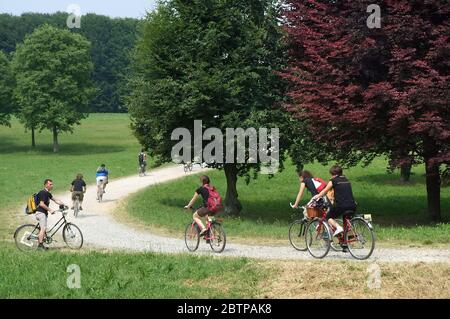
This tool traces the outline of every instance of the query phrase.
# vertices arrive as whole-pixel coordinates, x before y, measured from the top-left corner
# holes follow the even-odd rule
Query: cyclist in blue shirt
[[[106,184],[108,184],[108,177],[109,173],[107,169],[105,164],[103,164],[97,169],[96,174],[97,187],[98,186],[102,184],[103,184],[103,190],[105,193]]]

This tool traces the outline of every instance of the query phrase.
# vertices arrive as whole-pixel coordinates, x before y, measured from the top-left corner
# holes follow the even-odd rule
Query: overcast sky
[[[25,12],[53,13],[58,11],[67,12],[69,5],[78,5],[81,10],[81,14],[93,13],[110,16],[111,17],[126,17],[141,18],[145,16],[146,11],[151,11],[154,7],[157,0],[0,0],[0,13],[9,13],[15,15],[19,15]]]

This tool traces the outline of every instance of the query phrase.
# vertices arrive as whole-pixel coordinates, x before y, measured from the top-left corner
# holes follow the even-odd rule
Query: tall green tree
[[[126,93],[126,76],[130,62],[130,54],[135,44],[139,20],[130,18],[115,18],[94,14],[87,14],[82,16],[81,23],[81,28],[70,31],[81,34],[91,42],[90,54],[95,67],[92,76],[97,92],[91,101],[90,106],[94,112],[127,112],[122,98]],[[0,50],[10,53],[14,51],[17,43],[22,43],[26,35],[32,33],[34,29],[45,24],[67,29],[66,22],[68,14],[63,12],[58,12],[53,14],[25,13],[20,16],[15,16],[7,14],[0,14]]]
[[[93,67],[89,54],[90,44],[84,37],[67,30],[60,29],[47,25],[38,28],[30,35],[26,37],[23,43],[18,45],[13,59],[13,67],[16,78],[16,87],[14,93],[19,109],[20,118],[27,128],[40,130],[49,129],[53,134],[53,152],[59,152],[58,133],[67,131],[72,132],[74,125],[79,124],[81,119],[86,118],[89,110],[88,105],[94,91],[91,79],[91,75]]]
[[[14,78],[10,67],[10,63],[6,55],[0,50],[0,125],[9,125],[10,117],[14,110],[12,98],[12,94],[14,83]]]
[[[280,161],[281,169],[286,147],[289,126],[292,122],[284,111],[274,105],[283,99],[284,82],[274,73],[282,68],[284,61],[284,49],[282,41],[282,31],[277,24],[278,8],[273,1],[223,0],[174,0],[160,3],[155,11],[148,14],[138,41],[134,58],[134,75],[130,83],[132,91],[127,103],[132,119],[132,127],[140,142],[163,161],[171,161],[171,149],[177,141],[171,141],[172,130],[185,127],[194,136],[194,120],[202,120],[203,128],[218,128],[225,134],[227,128],[280,128]],[[227,191],[225,201],[225,212],[237,215],[242,209],[236,186],[238,176],[245,176],[247,181],[261,169],[261,165],[245,163],[229,163],[221,164],[217,161],[208,166],[224,170],[227,181]],[[226,145],[226,153],[236,149],[236,145]]]

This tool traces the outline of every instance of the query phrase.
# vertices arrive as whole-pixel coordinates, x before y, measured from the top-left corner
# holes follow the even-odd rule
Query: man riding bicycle
[[[63,202],[53,197],[53,196],[50,192],[53,188],[53,181],[50,179],[46,179],[44,182],[44,189],[37,194],[38,198],[39,204],[36,210],[35,217],[38,222],[39,222],[40,230],[38,237],[38,249],[47,250],[49,249],[43,245],[44,238],[46,233],[48,217],[48,213],[54,214],[55,210],[52,210],[49,206],[51,200],[59,205],[63,205],[65,206]]]
[[[147,154],[145,153],[145,149],[142,149],[138,156],[138,160],[140,169],[140,174],[144,174],[145,175],[147,164]]]
[[[356,202],[353,195],[351,184],[346,177],[342,175],[343,171],[341,167],[336,165],[330,169],[330,173],[332,177],[330,181],[326,187],[318,194],[313,197],[314,201],[324,197],[326,193],[332,189],[334,190],[335,202],[335,206],[331,208],[326,217],[330,225],[334,227],[336,230],[332,236],[337,236],[343,232],[343,228],[334,220],[347,212],[356,212]]]
[[[109,173],[107,169],[105,164],[103,164],[97,169],[96,174],[97,187],[99,187],[101,184],[103,188],[103,192],[105,192],[106,185],[108,182],[108,177]]]
[[[84,180],[83,179],[83,175],[78,173],[74,181],[72,181],[70,190],[72,194],[72,197],[73,205],[71,209],[74,209],[76,199],[78,197],[80,205],[79,209],[83,211],[82,206],[84,195],[86,192],[86,184]]]

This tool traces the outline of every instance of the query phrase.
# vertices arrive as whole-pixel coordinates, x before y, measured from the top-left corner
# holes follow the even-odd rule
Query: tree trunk
[[[35,130],[33,126],[31,129],[32,146],[34,148],[36,146],[35,139]]]
[[[227,189],[226,196],[224,204],[225,204],[225,213],[232,215],[238,215],[242,209],[242,205],[238,199],[238,195],[236,186],[237,182],[237,174],[238,172],[236,164],[224,164],[224,168],[227,182]]]
[[[410,163],[406,163],[401,165],[401,178],[402,182],[406,183],[410,181],[411,171],[412,166]]]
[[[430,161],[426,159],[425,163],[426,167],[426,181],[427,189],[428,211],[429,217],[434,221],[439,221],[441,218],[440,195],[440,184],[439,165],[434,163],[430,163]]]
[[[58,135],[57,128],[55,125],[53,128],[53,149],[54,153],[58,153],[59,152]]]

